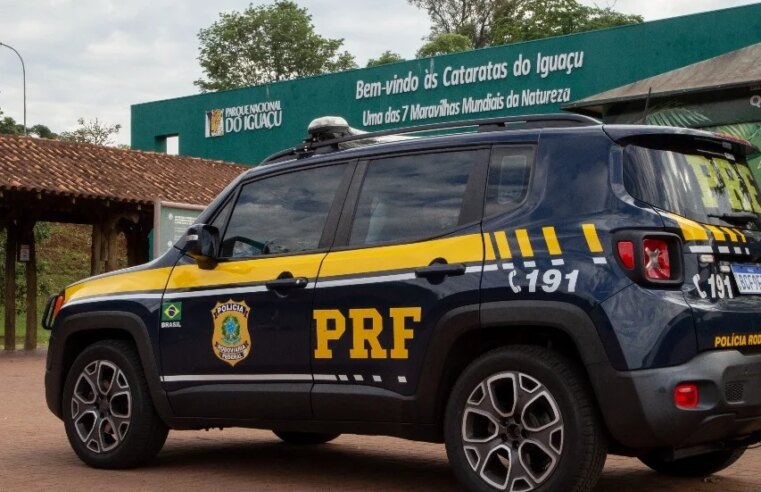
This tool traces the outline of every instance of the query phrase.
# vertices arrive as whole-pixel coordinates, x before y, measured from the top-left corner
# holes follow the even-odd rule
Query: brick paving
[[[200,489],[213,490],[322,491],[390,490],[399,491],[461,491],[448,465],[443,446],[382,437],[344,436],[327,445],[308,448],[291,447],[280,443],[270,432],[242,429],[171,432],[163,450],[150,466],[131,471],[101,471],[88,468],[77,459],[67,442],[62,423],[49,412],[45,404],[43,389],[44,353],[0,355],[0,491],[30,490],[179,491]],[[761,449],[748,451],[738,463],[721,473],[702,479],[674,479],[657,475],[632,458],[610,457],[596,492],[662,491],[678,492],[683,491],[747,492],[761,490]]]

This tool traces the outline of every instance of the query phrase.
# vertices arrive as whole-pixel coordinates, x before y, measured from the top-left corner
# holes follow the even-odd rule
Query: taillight
[[[618,255],[622,265],[629,270],[633,270],[635,266],[634,243],[631,241],[619,241],[617,247]]]
[[[683,263],[681,241],[680,237],[672,233],[632,230],[615,232],[615,250],[618,263],[627,276],[638,283],[665,286],[680,285],[683,281]]]
[[[669,248],[667,241],[660,239],[645,238],[643,242],[644,262],[644,271],[647,278],[655,280],[671,280],[671,270]]]
[[[693,409],[697,407],[699,403],[699,390],[697,385],[692,383],[684,383],[676,386],[674,393],[674,402],[676,406],[681,409]]]

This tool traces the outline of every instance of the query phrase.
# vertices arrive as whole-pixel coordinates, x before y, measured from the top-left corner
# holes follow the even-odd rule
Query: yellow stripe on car
[[[704,224],[704,228],[705,226],[712,234],[717,241],[725,241],[725,233],[721,231],[718,227],[712,225],[706,224]]]
[[[551,226],[547,226],[542,229],[545,240],[548,250],[549,254],[554,256],[562,254],[562,252],[556,235],[555,228]]]
[[[527,257],[534,257],[533,249],[529,237],[527,229],[517,229],[515,232],[516,237],[519,247],[522,256]]]
[[[175,290],[192,288],[264,282],[276,279],[281,273],[288,271],[295,277],[316,278],[321,261],[325,253],[275,257],[265,257],[247,260],[221,262],[212,270],[201,270],[195,263],[176,267],[167,286],[167,290]]]
[[[493,244],[492,243],[491,238],[489,233],[483,233],[483,235],[485,258],[488,261],[492,261],[496,259],[496,257]]]
[[[428,266],[434,259],[443,258],[449,263],[470,263],[483,261],[483,236],[479,234],[465,235],[407,244],[373,247],[331,252],[323,262],[320,274],[321,278],[388,271],[403,270]]]
[[[737,241],[737,235],[731,228],[727,227],[722,227],[720,228],[724,231],[729,235],[730,241],[735,242]]]
[[[512,259],[512,254],[507,238],[505,231],[495,231],[494,235],[496,242],[498,251],[501,259]]]
[[[675,221],[679,226],[683,236],[686,241],[707,241],[709,238],[706,229],[702,227],[699,223],[675,214],[667,213],[665,215]]]
[[[66,288],[65,297],[67,303],[74,300],[93,296],[144,291],[163,290],[172,268],[167,267],[117,274],[78,283]]]
[[[594,224],[582,224],[582,229],[589,249],[591,253],[599,253],[603,252],[603,248],[597,233],[596,228]]]

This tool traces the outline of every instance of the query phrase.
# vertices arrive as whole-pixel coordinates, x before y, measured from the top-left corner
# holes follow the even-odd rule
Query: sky
[[[210,26],[218,17],[220,11],[244,10],[251,0],[0,0],[0,42],[13,46],[24,58],[27,74],[27,125],[44,124],[56,132],[75,129],[79,117],[123,125],[116,142],[129,145],[130,104],[190,95],[199,92],[192,82],[203,76],[197,61],[199,29]],[[388,49],[411,59],[431,27],[426,13],[411,6],[404,0],[295,0],[311,13],[316,32],[325,37],[344,39],[344,48],[353,54],[360,66]],[[755,3],[744,0],[581,0],[585,5],[610,6],[621,12],[641,15],[650,20]],[[0,110],[20,122],[23,118],[23,102],[21,63],[12,51],[0,46]],[[255,0],[254,4],[269,3]]]

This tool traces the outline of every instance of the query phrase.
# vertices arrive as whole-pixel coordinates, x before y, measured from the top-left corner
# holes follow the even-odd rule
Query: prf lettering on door
[[[349,352],[350,359],[409,359],[409,354],[406,343],[414,337],[414,331],[409,324],[421,322],[421,307],[399,307],[389,309],[388,316],[391,320],[393,344],[390,348],[383,347],[379,341],[379,337],[383,331],[384,319],[380,312],[373,308],[365,308],[349,309],[348,314],[348,322],[351,326],[352,346]],[[347,317],[340,311],[336,309],[322,309],[312,311],[316,326],[316,348],[314,352],[314,359],[333,359],[333,354],[332,344],[340,339],[346,334],[347,324]]]

